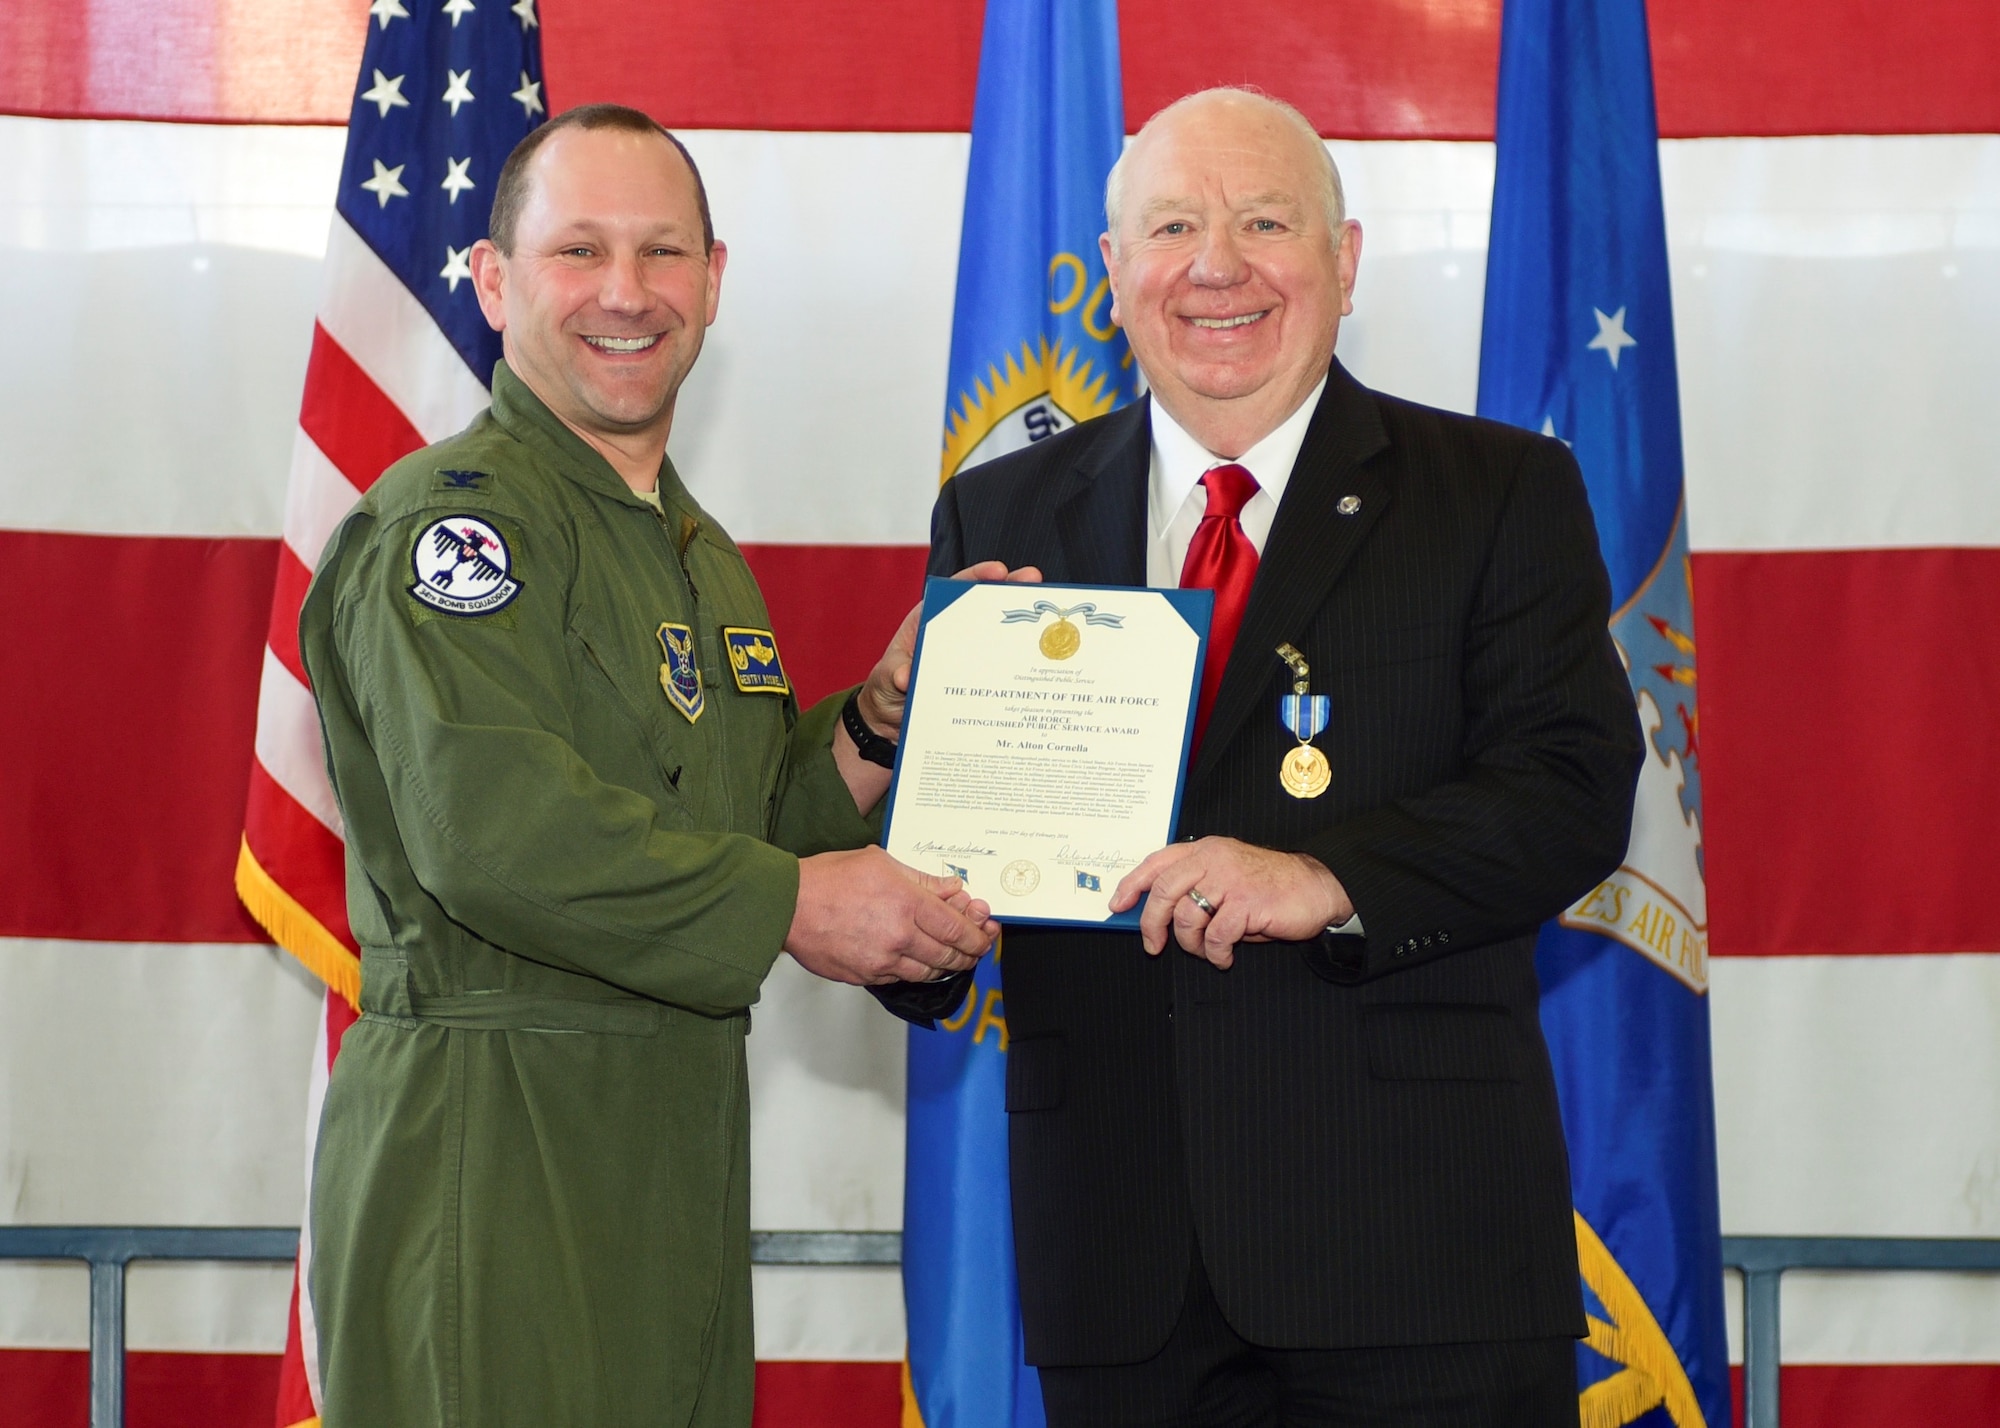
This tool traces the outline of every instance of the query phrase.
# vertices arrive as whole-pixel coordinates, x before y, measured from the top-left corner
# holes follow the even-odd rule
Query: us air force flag
[[[1648,37],[1642,0],[1510,0],[1503,11],[1496,177],[1479,382],[1479,414],[1539,430],[1571,444],[1584,473],[1614,589],[1612,631],[1627,665],[1648,739],[1629,850],[1621,868],[1544,930],[1538,951],[1543,1020],[1553,1054],[1571,1156],[1579,1247],[1591,1332],[1578,1354],[1585,1428],[1634,1423],[1722,1428],[1731,1421],[1722,1298],[1707,990],[1707,917],[1701,841],[1695,677],[1677,382]]]
[[[1096,241],[1104,228],[1103,185],[1124,141],[1115,0],[988,0],[982,44],[954,318],[942,469],[943,478],[1112,409],[1134,395],[1136,374],[1120,331],[1109,322],[1110,293]],[[1006,1033],[997,954],[980,962],[969,1002],[938,1030],[910,1032],[908,1059],[908,1130],[903,1265],[910,1342],[905,1417],[933,1428],[1040,1428],[1044,1418],[1037,1375],[1024,1363],[1013,1255],[1004,1100]]]

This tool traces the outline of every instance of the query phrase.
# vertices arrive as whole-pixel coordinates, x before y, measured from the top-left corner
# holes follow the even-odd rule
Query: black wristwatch
[[[876,733],[868,724],[860,712],[858,703],[859,687],[847,697],[841,712],[843,724],[852,739],[861,758],[884,768],[893,768],[897,746],[896,742]]]

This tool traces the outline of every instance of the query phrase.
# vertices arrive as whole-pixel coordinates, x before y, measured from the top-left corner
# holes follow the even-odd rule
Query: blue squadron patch
[[[723,627],[721,631],[737,689],[741,692],[787,695],[791,692],[772,633],[768,630],[740,627]]]
[[[419,533],[412,548],[411,561],[415,582],[408,591],[419,602],[443,613],[467,617],[490,614],[510,604],[522,587],[511,575],[511,555],[503,538],[491,524],[471,516],[452,516],[433,522]]]
[[[657,634],[666,659],[660,668],[660,683],[670,702],[691,723],[697,722],[705,707],[705,697],[696,661],[694,633],[689,625],[666,622],[658,627]]]

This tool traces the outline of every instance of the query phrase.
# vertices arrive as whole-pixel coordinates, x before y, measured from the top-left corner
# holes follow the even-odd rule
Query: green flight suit
[[[301,636],[346,831],[349,920],[363,950],[362,1019],[346,1033],[320,1127],[311,1210],[313,1277],[327,1428],[619,1428],[623,1425],[748,1425],[753,1377],[748,1221],[747,1011],[779,951],[796,907],[800,856],[872,840],[830,756],[837,700],[801,715],[778,679],[745,693],[731,668],[725,626],[768,631],[767,609],[740,552],[663,463],[658,514],[502,365],[491,409],[463,433],[392,466],[331,539],[302,611]],[[669,695],[662,623],[686,627],[700,684],[680,661],[682,708]]]

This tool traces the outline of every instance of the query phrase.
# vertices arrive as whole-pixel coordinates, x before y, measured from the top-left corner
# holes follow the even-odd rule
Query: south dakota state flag
[[[1137,378],[1122,335],[1110,322],[1110,290],[1099,251],[1105,178],[1121,150],[1124,132],[1115,0],[989,0],[986,10],[957,283],[942,466],[943,478],[1104,413],[1134,396]],[[1005,1025],[997,953],[981,962],[969,1002],[938,1030],[910,1032],[903,1270],[910,1337],[905,1419],[934,1428],[1041,1428],[1043,1414],[1038,1378],[1024,1363],[1014,1269],[1004,1105]]]
[[[1627,665],[1648,742],[1624,865],[1544,930],[1538,949],[1544,1026],[1552,1049],[1569,1147],[1590,1336],[1578,1351],[1584,1428],[1629,1424],[1724,1427],[1731,1421],[1722,1298],[1707,987],[1707,910],[1701,839],[1695,675],[1677,380],[1649,48],[1643,0],[1508,0],[1503,15],[1495,187],[1479,383],[1479,414],[1539,430],[1571,444],[1586,480],[1613,586],[1612,631]]]
[[[1110,322],[1111,290],[1099,251],[1105,178],[1122,150],[1124,128],[1115,0],[991,0],[987,7],[973,125],[953,324],[942,469],[943,477],[1040,440],[1087,418],[1107,413],[1136,395],[1137,373],[1120,330]]]

